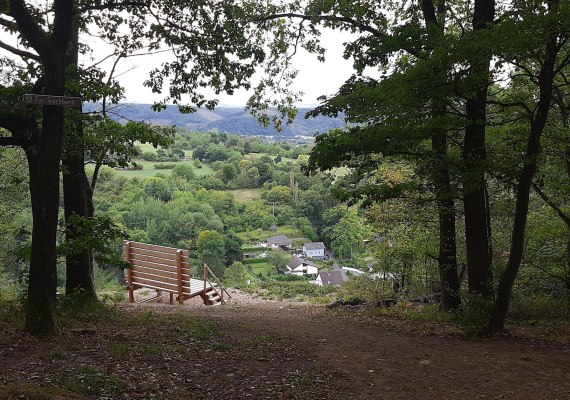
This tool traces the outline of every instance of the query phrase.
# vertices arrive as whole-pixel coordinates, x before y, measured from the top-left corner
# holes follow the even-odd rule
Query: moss
[[[2,387],[0,394],[0,400],[24,399],[29,400],[79,400],[88,399],[88,398],[65,389],[50,387],[43,387],[26,384],[13,384]]]

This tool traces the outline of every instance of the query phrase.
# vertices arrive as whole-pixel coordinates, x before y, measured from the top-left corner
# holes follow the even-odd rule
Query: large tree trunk
[[[57,281],[57,265],[56,244],[59,204],[59,174],[63,126],[63,108],[58,106],[43,106],[42,130],[41,135],[26,152],[29,167],[30,181],[30,189],[33,218],[33,224],[26,321],[26,331],[35,335],[52,335],[58,333],[55,316]],[[46,78],[45,94],[62,95],[64,91],[64,67],[63,58],[54,56],[52,63],[45,66]]]
[[[519,271],[524,249],[524,241],[529,204],[529,196],[533,178],[537,169],[537,159],[540,149],[540,139],[547,121],[552,99],[555,64],[558,52],[558,33],[556,29],[551,27],[551,33],[545,50],[545,59],[540,71],[538,79],[539,91],[539,99],[535,114],[532,120],[525,155],[524,164],[518,181],[515,211],[509,257],[506,268],[500,279],[497,296],[491,316],[489,327],[492,332],[499,332],[504,330],[504,325],[509,306],[512,288]],[[558,0],[551,0],[549,4],[549,14],[556,13],[558,9]]]
[[[441,308],[445,310],[457,309],[461,303],[460,293],[459,295],[460,283],[458,276],[456,237],[455,206],[452,197],[452,191],[449,173],[445,160],[447,154],[446,133],[443,131],[432,136],[432,145],[439,159],[438,162],[439,166],[435,168],[435,172],[434,176],[437,200],[439,219],[439,254],[438,259],[439,265],[440,279],[442,287]]]
[[[475,54],[470,63],[470,78],[475,80],[473,91],[466,103],[466,117],[468,122],[465,131],[465,137],[463,151],[464,162],[463,195],[465,215],[465,228],[468,280],[470,292],[477,293],[487,297],[491,294],[491,263],[489,215],[490,211],[487,206],[485,169],[486,149],[485,139],[486,125],[487,90],[489,83],[489,68],[492,54],[486,52]],[[495,0],[476,0],[473,19],[473,27],[475,31],[489,28],[492,23],[495,13]]]
[[[58,332],[55,316],[57,279],[56,239],[59,204],[59,172],[64,124],[63,109],[59,106],[43,106],[43,114],[41,134],[33,137],[31,145],[26,147],[30,176],[30,188],[33,217],[33,226],[26,321],[25,329],[32,334],[41,335],[52,335]],[[65,60],[73,14],[74,0],[55,0],[53,4],[53,29],[51,34],[45,33],[31,14],[24,0],[10,0],[10,13],[16,22],[20,33],[39,55],[45,76],[45,89],[43,94],[59,96],[65,95]]]
[[[435,129],[432,134],[432,147],[437,157],[432,169],[432,174],[436,196],[439,221],[439,249],[438,262],[442,294],[441,299],[441,310],[448,310],[457,309],[461,303],[459,292],[460,286],[457,271],[456,229],[455,218],[455,206],[453,201],[451,181],[447,161],[447,132],[443,129]],[[445,0],[438,0],[435,8],[433,0],[423,0],[422,5],[422,10],[428,30],[432,36],[439,37],[443,36],[445,32],[446,8]],[[446,114],[446,105],[444,100],[438,99],[432,99],[431,112],[433,118],[440,118]],[[438,71],[433,71],[436,83],[444,84],[446,78],[447,70],[443,69]]]
[[[70,154],[67,149],[66,154],[61,161],[65,171],[63,177],[65,215],[66,223],[66,239],[71,243],[77,240],[81,241],[82,234],[81,229],[81,220],[86,220],[93,217],[92,199],[90,186],[84,171],[83,157],[75,154]],[[77,250],[66,255],[66,295],[77,295],[86,300],[97,300],[93,278],[93,258],[91,249],[81,247]],[[74,141],[80,140],[79,132],[82,126],[78,125]]]
[[[82,113],[82,109],[75,109],[67,114],[71,123],[67,125],[64,151],[62,161],[65,217],[66,225],[66,240],[70,243],[81,239],[81,221],[85,221],[93,217],[93,208],[91,188],[84,170],[84,139]],[[93,257],[91,249],[81,246],[76,251],[71,250],[66,256],[66,295],[78,296],[85,301],[97,301],[93,275]],[[78,62],[79,44],[79,27],[75,21],[71,38],[71,44],[68,56],[68,65],[76,68]],[[71,92],[70,96],[82,96],[77,92]],[[76,75],[70,79],[78,80],[80,76]]]

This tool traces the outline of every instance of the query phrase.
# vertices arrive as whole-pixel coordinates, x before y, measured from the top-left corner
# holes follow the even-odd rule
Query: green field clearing
[[[252,189],[243,189],[227,190],[227,192],[232,193],[236,201],[244,203],[250,202],[254,200],[259,199],[263,189],[259,188]]]
[[[142,143],[137,143],[137,144],[141,149],[144,152],[150,152],[156,154],[156,150],[152,144],[146,143],[140,144]],[[185,156],[185,157],[189,158],[192,157],[193,151],[191,150],[184,150]]]
[[[170,176],[172,171],[171,169],[154,169],[154,164],[162,164],[163,162],[153,161],[148,161],[141,159],[135,159],[136,164],[144,166],[142,170],[134,170],[118,169],[116,170],[119,175],[131,178],[135,177],[144,178],[155,176],[160,173],[166,176]],[[211,175],[215,172],[206,164],[202,163],[202,168],[194,168],[195,173],[197,177]],[[168,164],[173,162],[165,162],[164,163]]]
[[[252,270],[257,278],[260,272],[262,276],[266,276],[268,273],[273,274],[275,273],[275,269],[273,265],[268,262],[262,262],[264,263],[260,263],[250,264]]]
[[[245,243],[255,243],[264,240],[269,237],[281,234],[285,235],[292,239],[297,238],[302,238],[303,236],[302,232],[297,228],[293,226],[286,225],[278,227],[276,231],[264,230],[258,229],[251,231],[237,233],[237,236],[241,238]]]

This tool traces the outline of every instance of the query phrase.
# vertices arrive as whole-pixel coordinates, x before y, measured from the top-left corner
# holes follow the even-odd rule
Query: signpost
[[[55,96],[43,95],[30,94],[26,94],[22,96],[24,102],[30,104],[44,105],[61,106],[66,106],[80,108],[82,104],[82,99],[78,97]]]

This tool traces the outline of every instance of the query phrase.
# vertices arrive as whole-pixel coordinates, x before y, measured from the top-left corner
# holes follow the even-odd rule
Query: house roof
[[[302,246],[307,250],[325,249],[325,246],[323,242],[311,242],[303,244],[305,245]]]
[[[288,266],[292,269],[294,269],[300,265],[304,264],[309,266],[313,266],[316,267],[316,263],[315,265],[313,262],[306,260],[304,260],[296,256],[293,256],[291,260],[289,261]]]
[[[328,284],[335,285],[341,285],[348,280],[346,273],[336,264],[330,268],[328,272],[320,272],[319,275],[321,279],[323,286]]]
[[[291,239],[290,239],[285,235],[275,235],[277,236],[273,236],[266,239],[267,243],[271,244],[275,244],[281,246],[281,245],[286,246],[290,246],[292,243]]]

